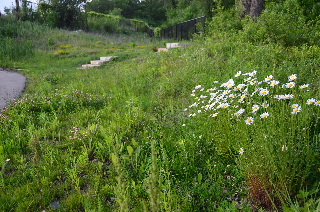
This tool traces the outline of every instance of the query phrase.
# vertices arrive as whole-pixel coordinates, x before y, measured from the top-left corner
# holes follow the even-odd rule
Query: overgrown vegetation
[[[87,15],[87,23],[88,25],[87,30],[92,31],[90,32],[111,33],[118,33],[129,34],[133,32],[148,32],[148,30],[152,30],[147,24],[146,22],[141,21],[133,19],[125,19],[119,16],[112,15],[108,15],[100,13],[92,12],[88,12]]]
[[[24,69],[20,72],[28,76],[28,84],[25,94],[1,113],[0,146],[0,186],[0,210],[7,211],[187,211],[320,211],[319,182],[320,169],[319,154],[319,86],[320,78],[319,65],[318,20],[306,15],[298,0],[288,0],[280,4],[268,4],[262,16],[253,20],[241,19],[237,10],[219,10],[211,23],[207,24],[206,35],[195,38],[191,47],[165,52],[154,53],[154,47],[163,47],[166,41],[154,40],[143,34],[121,35],[97,35],[53,29],[28,22],[10,22],[1,18],[0,39],[28,40],[27,54],[14,50],[18,47],[4,42],[0,58],[0,63],[7,67]],[[94,69],[77,69],[84,64],[100,56],[120,56],[117,60]],[[289,29],[298,26],[296,30]]]

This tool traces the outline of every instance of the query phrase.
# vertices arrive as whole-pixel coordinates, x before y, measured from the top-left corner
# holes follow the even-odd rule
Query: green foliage
[[[221,11],[207,27],[207,36],[193,41],[193,45],[187,48],[158,53],[151,52],[153,46],[162,47],[166,41],[153,40],[142,34],[128,36],[123,34],[95,35],[79,32],[61,31],[12,21],[3,31],[6,39],[28,38],[33,45],[35,56],[6,62],[8,66],[21,68],[29,80],[25,95],[1,112],[0,146],[1,182],[0,211],[38,211],[42,210],[81,211],[260,211],[280,208],[289,211],[300,211],[317,210],[319,206],[318,180],[319,176],[319,128],[318,124],[319,106],[304,104],[310,98],[319,99],[319,59],[320,49],[316,42],[305,45],[286,44],[251,40],[244,35],[253,22],[239,20],[236,11]],[[262,81],[267,76],[272,75],[282,83],[286,83],[291,73],[297,75],[296,85],[311,84],[307,89],[276,87],[270,94],[293,93],[296,99],[279,101],[271,97],[254,95],[240,106],[246,106],[246,115],[254,117],[256,122],[246,126],[244,118],[234,116],[235,107],[223,111],[216,117],[207,117],[205,108],[196,108],[192,114],[188,105],[204,102],[213,91],[199,90],[199,99],[192,97],[194,87],[200,84],[207,89],[216,85],[218,90],[223,89],[215,81],[226,82],[231,78],[240,83],[243,78],[233,78],[237,72],[248,73],[258,69],[257,81]],[[117,60],[95,69],[77,69],[80,65],[103,56],[120,56]],[[270,117],[260,121],[260,112],[252,113],[252,105],[268,100]],[[292,104],[298,102],[303,110],[297,114],[292,114]],[[248,87],[250,94],[259,86],[269,86],[265,82]],[[63,50],[69,54],[53,55],[59,50]],[[107,16],[98,14],[102,19]],[[232,106],[239,105],[234,101]],[[188,116],[195,113],[195,117]]]
[[[242,20],[241,19],[238,11],[234,9],[226,10],[216,9],[217,13],[212,19],[207,21],[207,25],[206,29],[205,29],[208,36],[214,36],[212,37],[218,36],[223,33],[232,33],[237,32],[243,28]]]
[[[285,46],[293,46],[307,44],[318,44],[319,36],[317,24],[315,24],[318,20],[317,19],[312,22],[308,21],[308,17],[304,15],[303,8],[299,6],[299,2],[296,0],[288,0],[283,3],[273,4],[269,5],[264,11],[262,15],[255,22],[251,21],[244,23],[244,28],[243,35],[245,39],[252,42],[267,43],[278,43]]]
[[[88,12],[87,15],[87,19],[88,29],[89,31],[93,31],[105,33],[120,33],[141,32],[146,32],[148,28],[149,28],[145,22],[133,19],[126,19],[122,18],[119,16],[109,15],[100,13],[92,12]]]
[[[219,149],[229,149],[234,152],[239,151],[238,166],[247,177],[248,183],[251,188],[251,195],[254,201],[268,195],[259,193],[260,186],[265,187],[270,199],[274,201],[278,198],[290,198],[297,194],[301,188],[306,187],[310,189],[317,185],[318,181],[313,177],[319,174],[316,167],[320,165],[317,158],[319,127],[318,119],[313,114],[319,114],[319,101],[314,99],[312,93],[305,90],[310,86],[299,79],[300,86],[296,75],[292,75],[280,85],[278,80],[271,75],[264,77],[259,77],[257,71],[249,73],[238,72],[234,78],[210,88],[204,88],[199,84],[192,93],[195,97],[195,103],[189,106],[191,110],[189,116],[211,116],[213,120],[202,119],[208,124],[215,127],[207,130],[216,138],[216,144]],[[259,200],[264,207],[270,207],[269,203]]]
[[[146,0],[142,1],[132,0],[112,0],[107,2],[100,0],[94,0],[87,3],[85,7],[87,12],[92,12],[94,11],[100,13],[114,15],[120,15],[128,19],[137,19],[142,20],[146,22],[150,25],[155,26],[162,24],[166,19],[166,11],[164,7],[163,1],[153,0]]]
[[[31,38],[39,35],[39,33],[44,27],[38,25],[30,22],[25,22],[17,21],[9,19],[0,19],[0,62],[4,65],[10,60],[19,60],[25,57],[31,57],[34,53],[34,46],[31,40]]]
[[[37,19],[40,23],[44,23],[52,27],[75,29],[84,28],[86,23],[84,13],[80,9],[81,5],[87,1],[83,0],[73,0],[69,1],[59,0],[52,0],[48,3],[44,2],[40,2],[38,6],[38,10],[37,12],[39,17]]]
[[[110,33],[115,32],[119,29],[117,28],[119,24],[120,18],[119,16],[114,16],[110,15],[100,14],[93,12],[88,12],[87,20],[88,26],[88,30],[92,31],[101,32],[106,32]]]

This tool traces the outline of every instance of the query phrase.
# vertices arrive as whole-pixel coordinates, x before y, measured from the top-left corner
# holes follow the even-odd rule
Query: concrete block
[[[98,60],[95,60],[91,61],[91,64],[94,65],[100,65],[104,63],[106,61]]]
[[[81,66],[83,67],[81,68],[91,68],[101,66],[99,65],[89,64],[85,64]]]
[[[166,52],[170,50],[166,48],[158,48],[158,52],[162,52],[162,51]]]
[[[166,48],[169,49],[182,47],[178,44],[180,43],[166,43]]]
[[[111,60],[112,58],[112,56],[107,56],[109,57],[100,57],[101,62],[102,61],[105,61],[106,62]]]
[[[166,47],[167,49],[178,48],[184,48],[188,46],[192,45],[192,43],[166,43]]]
[[[101,60],[105,62],[110,61],[118,57],[119,56],[109,56],[105,57],[100,57],[100,61]]]
[[[179,45],[183,48],[185,48],[192,45],[192,43],[179,43]]]

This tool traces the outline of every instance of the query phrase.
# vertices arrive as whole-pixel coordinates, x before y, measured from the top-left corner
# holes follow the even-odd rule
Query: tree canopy
[[[67,28],[85,28],[86,24],[86,12],[94,12],[120,16],[124,18],[141,20],[146,22],[151,26],[157,27],[160,26],[168,26],[204,15],[209,19],[221,11],[227,10],[231,8],[239,14],[243,18],[247,16],[256,17],[261,15],[267,6],[286,4],[291,12],[298,9],[307,21],[319,19],[320,9],[320,2],[317,0],[230,0],[40,0],[37,8],[32,8],[32,5],[26,0],[16,0],[16,7],[12,9],[12,13],[16,13],[18,17],[27,20],[35,20],[49,25],[54,27]]]

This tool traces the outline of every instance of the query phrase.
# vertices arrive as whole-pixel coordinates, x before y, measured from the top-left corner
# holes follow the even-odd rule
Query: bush
[[[316,20],[308,21],[306,16],[303,13],[303,9],[299,5],[298,0],[289,0],[282,3],[272,4],[268,5],[262,14],[257,20],[253,20],[249,18],[243,21],[244,28],[241,34],[244,39],[254,43],[277,43],[284,46],[293,46],[307,44],[317,44],[319,39],[319,27],[316,27],[318,22]]]
[[[148,28],[147,24],[144,22],[139,20],[131,19],[125,19],[115,15],[109,15],[100,13],[92,12],[88,12],[88,29],[91,31],[95,31],[105,33],[105,32],[110,33],[112,33],[125,32],[125,33],[137,31],[142,32],[146,32]]]
[[[120,18],[116,16],[111,15],[107,15],[93,12],[88,12],[87,22],[89,31],[94,31],[106,33],[112,33],[117,31],[117,29],[119,22]]]

